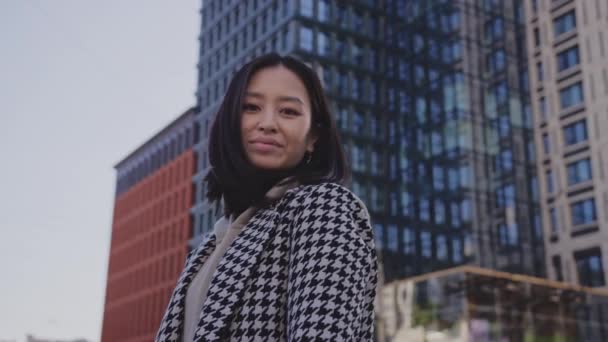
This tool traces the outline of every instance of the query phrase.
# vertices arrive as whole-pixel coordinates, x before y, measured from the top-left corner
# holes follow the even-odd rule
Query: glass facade
[[[289,1],[257,1],[258,9],[254,11],[242,2],[228,2],[224,10],[203,21],[202,40],[214,40],[213,47],[201,52],[199,96],[202,104],[201,125],[210,119],[225,88],[225,81],[241,63],[260,53],[272,51],[296,56],[313,67],[321,78],[342,136],[345,151],[353,170],[352,190],[367,204],[371,214],[385,279],[390,280],[455,266],[464,263],[527,274],[542,275],[544,271],[544,255],[540,230],[534,228],[539,217],[538,190],[533,152],[533,137],[525,52],[525,34],[521,1],[386,0],[382,1],[293,0]],[[193,211],[202,215],[214,215],[212,207],[202,199]],[[235,56],[225,49],[230,43],[233,30],[240,47]],[[238,26],[220,24],[239,7]],[[284,42],[276,50],[264,42],[274,38]],[[261,27],[261,14],[279,18]],[[199,235],[212,229],[201,219]],[[209,11],[217,1],[205,1],[202,12]],[[200,168],[194,182],[201,182],[205,170]],[[204,151],[205,137],[198,148]],[[468,59],[484,61],[471,64]]]

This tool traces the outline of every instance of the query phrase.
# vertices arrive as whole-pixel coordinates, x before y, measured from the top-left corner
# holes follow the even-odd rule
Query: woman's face
[[[282,170],[294,167],[302,160],[306,151],[312,152],[316,138],[312,136],[311,131],[312,116],[309,96],[303,83],[296,74],[280,64],[279,66],[263,68],[255,73],[248,84],[242,108],[241,121],[241,136],[247,158],[257,168],[269,170]]]

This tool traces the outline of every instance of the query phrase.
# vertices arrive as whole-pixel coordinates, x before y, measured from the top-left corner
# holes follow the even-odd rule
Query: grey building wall
[[[607,1],[565,0],[551,1],[545,0],[527,1],[528,35],[532,38],[528,42],[528,54],[530,62],[531,97],[534,107],[539,174],[541,187],[540,193],[547,253],[548,276],[553,279],[597,287],[606,287],[605,266],[608,262],[608,184],[605,175],[608,160],[605,131],[608,127],[607,115],[608,109],[608,7]]]

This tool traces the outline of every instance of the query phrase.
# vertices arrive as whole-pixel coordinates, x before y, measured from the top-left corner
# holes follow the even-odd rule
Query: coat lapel
[[[187,260],[184,270],[180,276],[169,302],[169,305],[162,320],[158,334],[156,338],[156,342],[176,342],[181,340],[184,319],[185,299],[188,288],[192,280],[215,249],[216,243],[216,239],[214,234],[209,234]]]
[[[239,302],[246,284],[258,263],[263,251],[273,235],[272,232],[276,227],[279,215],[274,206],[269,208],[258,211],[245,226],[243,230],[227,251],[215,272],[208,291],[207,298],[201,312],[201,316],[194,340],[198,342],[207,341],[218,341],[227,338],[229,334],[229,328],[233,315],[237,311],[235,307]]]

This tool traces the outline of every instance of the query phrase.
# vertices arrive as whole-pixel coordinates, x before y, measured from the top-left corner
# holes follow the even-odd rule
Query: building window
[[[421,255],[428,258],[432,257],[432,246],[431,233],[426,231],[422,231],[424,232],[421,232]]]
[[[421,197],[419,201],[419,218],[421,221],[428,222],[430,221],[430,202],[428,198],[424,197]]]
[[[351,95],[353,99],[358,100],[361,98],[363,91],[362,92],[363,86],[363,80],[357,76],[352,77],[352,85],[351,90],[352,94]]]
[[[496,73],[504,70],[505,66],[505,53],[503,49],[493,51],[491,54],[488,55],[487,66],[488,70],[492,73]]]
[[[320,31],[317,35],[317,45],[318,53],[323,56],[327,56],[330,54],[329,41],[326,33]]]
[[[542,241],[543,236],[541,218],[539,213],[535,212],[532,220],[533,234],[534,241]]]
[[[543,141],[543,146],[545,155],[550,153],[550,142],[549,135],[546,133],[544,133],[542,137]]]
[[[403,250],[404,254],[415,254],[416,250],[416,236],[414,230],[410,228],[405,228],[403,233]]]
[[[342,60],[346,58],[345,54],[346,52],[346,44],[341,37],[336,37],[335,42],[335,49],[334,54],[336,58]]]
[[[345,71],[338,71],[337,75],[338,81],[338,89],[339,93],[343,96],[347,96],[348,94],[348,76],[343,72]]]
[[[495,10],[499,8],[502,2],[503,1],[495,0],[484,0],[484,9],[488,11],[490,11]]]
[[[369,156],[370,160],[372,175],[376,175],[380,174],[380,170],[382,169],[382,165],[381,167],[380,162],[378,151],[374,149],[372,149]]]
[[[466,198],[461,201],[460,206],[460,211],[462,220],[468,223],[472,220],[472,207],[470,198]],[[514,196],[516,195],[512,191],[511,195],[514,201]]]
[[[574,46],[562,52],[557,55],[557,62],[558,72],[560,72],[573,67],[580,63],[579,56],[579,50],[578,46]]]
[[[355,145],[352,146],[352,152],[353,170],[358,171],[364,172],[366,168],[365,157],[365,149],[355,144]]]
[[[539,199],[539,194],[538,179],[536,175],[535,175],[530,178],[530,190],[532,197],[532,198],[536,203]]]
[[[364,64],[364,50],[360,45],[355,43],[351,46],[352,60],[355,64],[359,66],[363,66]]]
[[[499,155],[499,160],[497,164],[497,169],[504,173],[511,171],[513,168],[513,155],[511,150],[510,149],[506,149],[502,151],[501,151]]]
[[[499,238],[499,242],[502,247],[513,246],[518,246],[518,226],[515,224],[500,224],[498,231]]]
[[[290,6],[291,1],[289,0],[284,0],[283,3],[282,8],[283,6],[283,16],[287,16],[289,14]]]
[[[591,163],[589,158],[571,163],[567,165],[568,181],[568,185],[572,185],[592,179]]]
[[[281,44],[283,49],[287,49],[289,37],[289,30],[287,29],[286,28],[281,36],[282,41]]]
[[[355,31],[360,29],[363,28],[363,14],[360,12],[355,10],[352,14],[352,29],[355,30]]]
[[[534,41],[535,47],[541,46],[540,45],[540,33],[539,28],[534,28],[533,35],[534,33]]]
[[[446,261],[448,258],[448,253],[447,240],[445,236],[443,235],[438,235],[436,238],[436,251],[437,259],[441,261]]]
[[[460,239],[456,238],[452,240],[452,259],[454,263],[458,263],[462,262],[462,243]]]
[[[307,51],[313,51],[313,32],[311,28],[302,26],[300,29],[300,48]]]
[[[547,193],[553,193],[554,189],[553,173],[552,170],[548,170],[546,173],[546,183]]]
[[[572,225],[576,226],[577,225],[587,224],[595,222],[597,218],[596,213],[595,202],[593,198],[580,201],[571,204]]]
[[[572,31],[576,28],[576,21],[575,14],[574,10],[573,10],[555,19],[553,23],[554,25],[554,32],[555,38],[562,34]]]
[[[412,213],[412,203],[410,193],[405,190],[402,189],[401,196],[401,205],[402,215],[406,217],[410,216]]]
[[[337,4],[335,8],[335,24],[338,26],[345,28],[348,26],[347,13],[347,8],[340,4]]]
[[[300,0],[300,14],[306,17],[313,17],[314,15],[314,4],[312,0]]]
[[[578,121],[568,125],[563,128],[564,140],[566,145],[571,145],[579,143],[584,141],[588,139],[587,132],[586,123],[585,119]]]
[[[576,262],[579,280],[580,285],[594,287],[606,286],[605,275],[602,263],[602,256],[600,248],[596,247],[591,249],[575,252],[574,255]]]
[[[442,199],[436,199],[434,209],[435,223],[440,225],[445,223],[445,205]]]
[[[554,207],[550,209],[549,213],[550,219],[550,223],[551,235],[553,236],[557,236],[558,234],[559,227],[557,217],[556,208]]]
[[[547,108],[546,99],[545,97],[541,97],[539,100],[539,108],[543,121],[546,121],[548,117],[547,114]]]
[[[558,281],[563,281],[563,277],[562,268],[561,257],[558,255],[556,255],[552,257],[552,262],[556,279]]]
[[[485,24],[485,34],[486,40],[493,41],[495,41],[502,38],[504,34],[503,19],[500,17],[495,17],[495,18]]]
[[[389,225],[388,227],[387,246],[388,249],[396,252],[398,249],[398,231],[397,226],[393,225]]]
[[[436,165],[434,166],[433,167],[433,181],[434,189],[437,191],[441,191],[445,188],[445,184],[444,169],[442,166]]]
[[[318,17],[321,22],[325,22],[329,21],[330,9],[330,5],[329,0],[320,0],[318,3]]]
[[[538,62],[536,63],[537,73],[537,77],[538,81],[543,81],[544,77],[543,69],[543,65],[542,62]]]
[[[278,5],[276,1],[274,1],[272,6],[271,13],[271,21],[272,25],[275,25],[277,23],[278,15]]]
[[[561,108],[564,109],[577,105],[583,102],[584,98],[582,86],[582,82],[579,82],[574,84],[560,90],[560,100]]]

